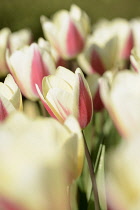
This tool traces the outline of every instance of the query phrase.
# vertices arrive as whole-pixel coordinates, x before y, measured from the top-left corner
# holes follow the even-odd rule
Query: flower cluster
[[[139,148],[140,126],[140,19],[127,20],[122,18],[117,18],[110,20],[103,19],[92,25],[89,16],[76,5],[72,5],[69,11],[61,10],[57,12],[50,18],[42,15],[40,20],[45,38],[39,36],[38,41],[34,41],[33,34],[30,29],[22,29],[13,33],[9,28],[0,29],[0,149],[0,209],[5,210],[79,210],[83,209],[108,210],[140,210],[140,183],[139,179],[140,173],[139,169],[140,161]]]

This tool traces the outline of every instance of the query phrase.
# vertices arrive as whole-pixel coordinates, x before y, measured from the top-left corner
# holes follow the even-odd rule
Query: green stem
[[[99,199],[97,187],[96,178],[94,171],[93,165],[92,164],[90,155],[86,141],[85,136],[83,131],[82,130],[84,142],[85,152],[86,157],[90,173],[90,175],[92,183],[92,187],[94,196],[95,210],[100,210]]]

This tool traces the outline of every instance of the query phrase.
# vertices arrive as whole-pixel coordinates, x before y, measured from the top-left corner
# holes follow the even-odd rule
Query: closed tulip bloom
[[[13,78],[9,73],[4,82],[5,83],[0,82],[0,121],[2,121],[12,112],[16,110],[22,110],[22,97],[19,89]]]
[[[62,10],[56,13],[51,20],[43,16],[42,15],[41,20],[43,31],[45,36],[49,41],[57,50],[63,58],[68,59],[72,58],[76,56],[83,50],[85,43],[86,38],[89,32],[90,25],[88,16],[85,12],[81,10],[78,6],[74,5],[72,5],[70,9],[70,12],[66,10]]]
[[[41,91],[37,85],[36,85],[38,93],[46,109],[49,113],[52,116],[56,118],[61,122],[65,122],[63,121],[71,114],[75,116],[78,120],[80,124],[81,128],[83,128],[87,126],[87,125],[90,121],[92,117],[93,110],[92,107],[92,103],[91,94],[86,80],[82,72],[78,67],[75,72],[76,73],[74,73],[67,69],[63,67],[58,67],[55,74],[44,78],[42,82],[42,93]]]
[[[27,29],[21,29],[21,30],[11,33],[9,37],[9,41],[8,45],[10,46],[8,46],[11,53],[12,53],[17,50],[20,49],[26,45],[30,45],[32,41],[32,35],[31,30]]]
[[[87,41],[84,50],[78,57],[78,62],[81,67],[85,73],[90,74],[97,73],[101,75],[107,70],[111,70],[121,65],[122,60],[129,59],[130,53],[133,46],[133,37],[131,28],[129,22],[124,19],[115,19],[111,21],[103,20],[96,24],[93,31],[92,35],[90,35],[87,39]]]
[[[115,124],[117,128],[120,133],[125,139],[130,138],[137,134],[139,131],[140,127],[140,108],[139,110],[140,104],[140,75],[135,72],[130,72],[130,70],[125,70],[115,74],[115,73],[110,72],[106,72],[100,80],[100,92],[101,98],[104,104]]]
[[[69,210],[69,198],[67,190],[73,179],[76,179],[80,174],[83,166],[84,150],[83,140],[80,127],[75,118],[71,116],[65,121],[64,125],[60,124],[57,120],[50,118],[39,118],[35,120],[29,119],[21,113],[16,113],[10,116],[0,127],[0,165],[1,163],[0,172],[0,209],[47,210],[60,210],[64,209]]]
[[[9,71],[8,72],[8,67],[7,67],[5,55],[6,55],[6,50],[8,46],[8,42],[10,33],[11,33],[10,29],[6,28],[4,28],[0,30],[0,77],[2,77],[6,75]]]
[[[55,72],[55,65],[53,60],[52,57],[48,51],[43,48],[39,47],[36,43],[34,43],[29,46],[27,46],[21,49],[16,51],[10,55],[7,54],[7,59],[8,65],[12,74],[14,78],[21,90],[24,96],[31,100],[37,100],[38,98],[38,94],[36,90],[35,85],[36,83],[41,89],[42,79],[43,77]]]

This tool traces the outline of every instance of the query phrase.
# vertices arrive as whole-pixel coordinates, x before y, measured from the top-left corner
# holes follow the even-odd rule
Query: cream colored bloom
[[[13,78],[9,73],[4,82],[5,83],[0,82],[0,121],[4,120],[10,113],[16,110],[22,110],[22,98],[20,90],[15,82]]]
[[[133,41],[132,30],[130,26],[130,24],[127,20],[119,18],[117,18],[111,21],[106,20],[102,20],[97,23],[93,29],[93,33],[87,38],[87,41],[84,50],[78,57],[78,62],[81,67],[87,74],[91,74],[95,72],[101,75],[107,70],[111,70],[118,66],[122,65],[121,61],[129,58],[131,50],[133,46]]]
[[[75,73],[63,67],[58,67],[55,74],[47,77],[44,77],[42,83],[42,94],[38,86],[36,85],[38,93],[45,107],[51,116],[52,116],[56,118],[61,122],[65,122],[64,121],[70,114],[74,115],[79,122],[82,129],[83,128],[87,126],[87,125],[90,121],[91,120],[93,111],[91,95],[87,82],[82,72],[78,67],[75,72]]]
[[[47,51],[44,47],[40,47],[39,44],[33,43],[29,46],[26,46],[21,49],[16,51],[10,55],[7,52],[7,62],[10,70],[13,76],[21,90],[24,96],[31,100],[37,100],[38,98],[38,94],[35,87],[35,84],[38,84],[41,89],[42,83],[42,81],[43,77],[48,75],[54,72],[55,70],[55,66],[54,61],[49,51]]]
[[[9,206],[21,209],[40,210],[50,210],[54,209],[56,210],[69,209],[68,204],[67,186],[71,184],[72,180],[76,178],[80,175],[83,166],[84,150],[82,135],[79,125],[75,119],[71,116],[67,119],[63,125],[54,119],[50,118],[39,118],[35,120],[28,119],[22,113],[15,113],[4,123],[0,125],[0,210],[4,205],[5,209],[9,203]]]
[[[70,9],[70,11],[65,10],[61,10],[54,14],[52,21],[47,18],[44,16],[41,17],[41,21],[43,30],[45,36],[49,41],[56,49],[62,57],[68,59],[74,57],[78,54],[83,50],[86,38],[89,32],[90,25],[88,16],[85,12],[81,10],[78,6],[74,5],[72,5]]]
[[[102,100],[109,113],[120,133],[123,137],[128,138],[132,137],[138,133],[140,129],[140,108],[139,110],[140,104],[140,75],[136,73],[129,70],[125,70],[117,73],[116,74],[111,72],[106,72],[100,80],[100,92]]]

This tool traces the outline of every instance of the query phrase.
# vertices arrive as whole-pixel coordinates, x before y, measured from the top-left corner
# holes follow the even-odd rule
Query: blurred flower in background
[[[78,6],[74,5],[72,5],[69,12],[66,10],[61,10],[54,14],[53,18],[52,16],[52,21],[45,17],[46,16],[41,16],[41,21],[44,34],[46,38],[58,52],[62,57],[63,58],[68,59],[73,58],[83,50],[85,43],[86,38],[88,34],[90,31],[90,22],[88,17],[86,13],[79,8]]]
[[[39,44],[33,43],[29,46],[26,46],[21,49],[14,52],[11,55],[7,54],[7,61],[10,71],[15,79],[25,97],[29,98],[31,100],[37,100],[38,98],[38,94],[36,90],[35,85],[36,83],[41,89],[42,87],[42,81],[43,77],[55,72],[55,64],[53,59],[49,51],[44,47],[40,47]]]
[[[22,98],[20,90],[15,82],[13,78],[9,73],[8,75],[5,79],[4,83],[0,82],[0,121],[2,121],[11,113],[16,110],[22,110]]]

